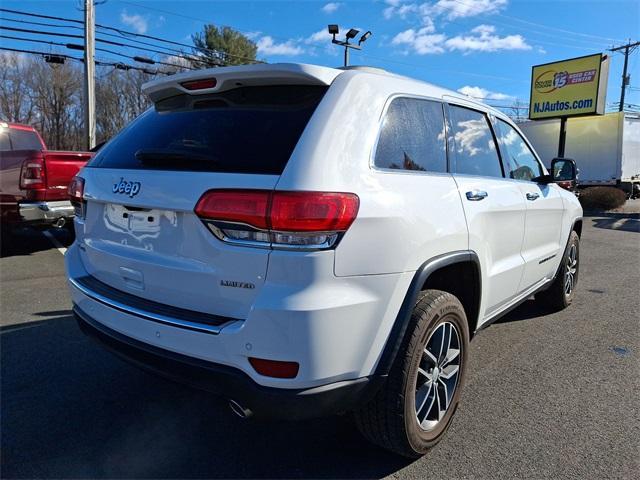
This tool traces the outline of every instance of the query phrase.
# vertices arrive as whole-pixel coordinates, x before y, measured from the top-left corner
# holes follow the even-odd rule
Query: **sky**
[[[191,36],[207,23],[232,27],[248,36],[258,45],[258,59],[270,62],[298,62],[334,66],[342,65],[342,49],[331,44],[326,24],[338,24],[341,29],[340,38],[352,27],[364,32],[370,30],[373,34],[365,43],[361,52],[351,52],[351,63],[378,67],[482,98],[493,105],[510,105],[517,101],[528,104],[531,66],[569,58],[603,52],[612,55],[606,104],[619,102],[623,55],[606,51],[614,45],[640,40],[640,0],[421,0],[295,1],[258,1],[96,0],[96,23],[191,45]],[[82,20],[81,0],[1,0],[0,8],[4,8]],[[630,83],[624,103],[640,104],[640,47],[629,58]],[[0,38],[0,46],[70,54],[80,54],[60,47]],[[0,25],[63,32],[64,28],[20,24],[6,19],[18,19],[48,22],[0,11]],[[74,41],[51,36],[9,32],[0,33],[56,41]],[[161,58],[148,52],[119,48],[121,52]],[[100,53],[99,58],[123,60],[108,53]]]

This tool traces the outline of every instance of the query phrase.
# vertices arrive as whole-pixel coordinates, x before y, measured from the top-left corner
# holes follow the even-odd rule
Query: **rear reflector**
[[[252,366],[260,375],[277,378],[295,378],[297,375],[299,370],[299,366],[298,362],[280,361],[271,360],[249,357],[249,361]]]
[[[183,82],[180,85],[186,89],[191,91],[196,90],[215,88],[217,81],[215,78],[210,78],[208,79],[202,79]]]
[[[212,190],[202,195],[195,208],[195,213],[204,220],[215,235],[222,240],[234,243],[250,244],[254,246],[265,245],[274,247],[329,248],[335,244],[339,235],[347,230],[356,218],[359,207],[359,197],[352,193],[326,192],[300,192],[261,190]]]

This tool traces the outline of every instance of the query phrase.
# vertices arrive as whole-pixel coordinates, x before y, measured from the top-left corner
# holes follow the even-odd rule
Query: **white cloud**
[[[314,33],[304,40],[305,44],[310,44],[330,41],[333,36],[327,32],[329,31],[325,28]]]
[[[460,35],[447,39],[445,43],[447,48],[452,51],[458,50],[467,53],[474,51],[491,52],[502,50],[531,50],[531,46],[527,44],[525,39],[520,35],[509,35],[502,37],[495,34],[495,27],[488,25],[480,25],[471,30],[472,35]]]
[[[488,14],[497,13],[506,7],[508,0],[440,0],[433,5],[433,13],[445,15],[449,20],[453,20],[457,18],[462,18],[476,16],[482,14]]]
[[[129,15],[126,10],[123,10],[120,15],[120,20],[123,24],[132,28],[136,33],[143,34],[147,32],[148,28],[148,22],[147,18],[141,15],[137,14],[133,14]]]
[[[322,7],[322,11],[327,14],[331,14],[338,10],[343,4],[341,3],[335,2],[332,2],[328,3]]]
[[[258,53],[265,55],[295,56],[304,53],[304,49],[294,43],[294,40],[288,40],[285,42],[276,43],[271,36],[263,36],[257,41]]]
[[[511,100],[515,97],[502,93],[490,91],[481,87],[475,86],[465,86],[458,89],[458,92],[471,97],[475,99],[487,100]]]
[[[391,42],[392,45],[401,46],[406,46],[420,55],[431,54],[439,54],[445,51],[443,44],[446,40],[446,36],[442,34],[432,34],[431,31],[427,26],[418,30],[410,29],[401,32],[394,37]]]
[[[421,27],[417,30],[411,29],[396,35],[396,45],[401,41],[421,54],[443,52],[443,46],[437,45],[442,39],[441,34],[437,34],[435,24],[439,22],[484,14],[494,14],[506,7],[508,0],[440,0],[433,2],[421,2],[402,0],[385,0],[387,7],[382,11],[385,19],[396,17],[409,21],[418,21]],[[501,38],[494,35],[495,27],[482,25],[472,30],[475,36],[469,37],[458,36],[447,40],[452,42],[445,46],[449,50],[473,51],[471,50],[492,51],[503,49],[528,49],[523,37],[516,35]],[[413,39],[409,41],[408,32],[414,32]]]
[[[248,39],[253,40],[257,39],[262,33],[261,31],[251,31],[247,32],[243,32],[243,33]]]
[[[444,34],[436,33],[433,25],[428,25],[417,30],[409,29],[399,33],[392,39],[391,44],[397,46],[405,46],[411,51],[421,55],[442,53],[446,51],[460,51],[466,54],[474,51],[491,52],[502,50],[530,50],[532,47],[526,43],[525,39],[519,35],[510,35],[502,37],[495,33],[495,27],[488,25],[481,25],[472,29],[470,34],[448,37]]]

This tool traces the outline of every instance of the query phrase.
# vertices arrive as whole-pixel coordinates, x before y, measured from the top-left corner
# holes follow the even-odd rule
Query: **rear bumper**
[[[83,332],[120,357],[139,367],[175,381],[214,393],[233,400],[259,417],[286,419],[296,420],[326,416],[355,409],[370,398],[384,381],[384,377],[364,377],[306,389],[287,389],[261,386],[240,370],[230,367],[183,355],[144,343],[123,335],[94,320],[76,305],[73,312]]]
[[[74,216],[74,209],[69,201],[42,201],[40,202],[23,202],[18,204],[18,210],[19,216],[23,222],[27,223],[36,224],[51,225],[56,223],[61,219],[68,220]]]

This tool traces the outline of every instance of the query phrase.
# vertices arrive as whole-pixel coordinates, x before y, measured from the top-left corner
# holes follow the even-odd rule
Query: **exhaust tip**
[[[228,404],[233,413],[237,415],[239,417],[243,419],[246,419],[252,416],[253,413],[250,409],[242,407],[239,403],[234,400],[229,400]]]
[[[66,219],[64,217],[60,217],[54,222],[53,226],[56,228],[62,228],[64,227],[66,223]]]

